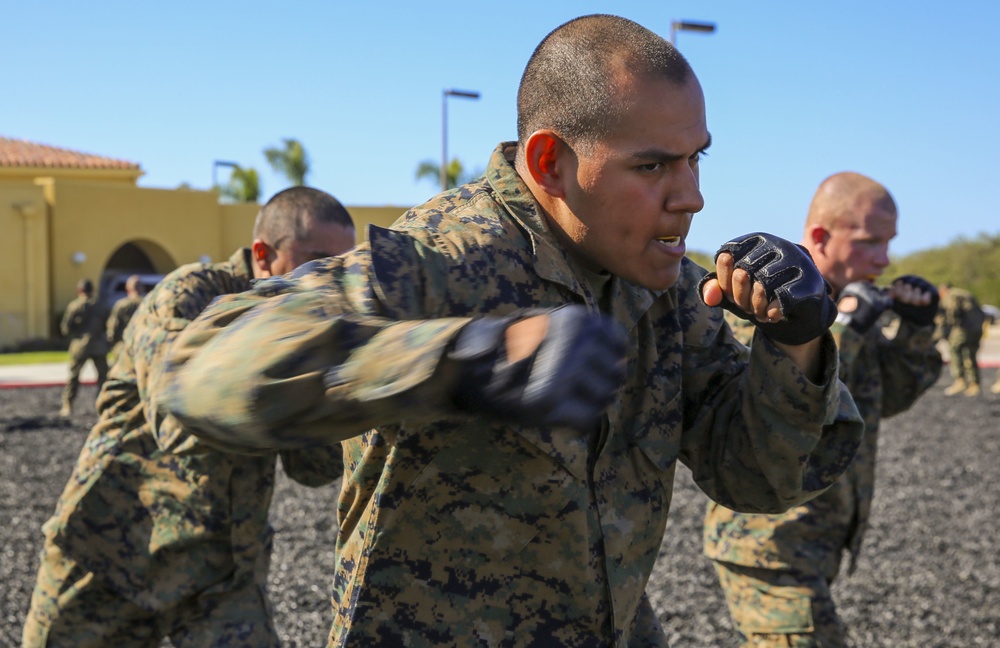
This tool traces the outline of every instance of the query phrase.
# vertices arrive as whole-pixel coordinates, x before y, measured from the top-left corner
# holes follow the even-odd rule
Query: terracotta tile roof
[[[69,150],[17,139],[0,136],[0,167],[53,168],[128,170],[141,170],[138,163]]]

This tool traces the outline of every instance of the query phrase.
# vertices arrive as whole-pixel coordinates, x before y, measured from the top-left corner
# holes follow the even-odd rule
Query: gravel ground
[[[1000,506],[1000,396],[985,394],[977,399],[943,396],[946,376],[910,411],[884,423],[873,522],[857,574],[839,579],[833,589],[857,647],[968,647],[1000,645],[1000,561],[997,554],[998,525],[995,512]],[[41,541],[40,527],[52,511],[89,428],[96,422],[93,387],[81,389],[79,411],[70,422],[58,419],[59,388],[0,389],[0,646],[17,646],[34,581]],[[333,486],[311,491],[280,476],[271,515],[277,534],[269,583],[277,622],[288,647],[325,646],[329,620],[328,588],[332,578],[332,545],[335,529]],[[700,554],[700,522],[705,500],[682,468],[678,477],[671,520],[658,564],[648,590],[675,648],[735,646],[724,603],[709,564]],[[984,370],[984,384],[991,385],[997,371]]]

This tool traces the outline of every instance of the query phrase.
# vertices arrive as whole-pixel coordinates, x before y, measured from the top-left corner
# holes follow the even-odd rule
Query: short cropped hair
[[[528,61],[520,83],[517,102],[517,127],[519,144],[523,146],[530,135],[540,129],[550,129],[572,144],[586,145],[612,133],[628,103],[615,92],[616,86],[629,77],[665,79],[681,86],[694,75],[690,65],[674,47],[660,36],[632,21],[612,15],[596,14],[574,19],[556,28],[541,41]]]
[[[885,186],[871,178],[856,172],[846,171],[836,173],[826,178],[816,191],[811,202],[806,221],[806,231],[817,225],[829,230],[841,227],[854,228],[860,225],[859,203],[880,205],[884,209],[894,214],[899,213],[892,195]]]
[[[302,240],[307,237],[311,223],[334,223],[353,230],[354,226],[352,218],[344,206],[330,194],[314,188],[303,186],[295,186],[277,193],[262,207],[256,218],[252,238],[261,240],[277,249],[286,239]]]
[[[126,283],[126,290],[141,295],[145,293],[144,287],[139,276],[135,274],[128,276]]]
[[[77,291],[87,295],[92,295],[94,288],[93,282],[87,278],[83,278],[78,281],[77,286]]]

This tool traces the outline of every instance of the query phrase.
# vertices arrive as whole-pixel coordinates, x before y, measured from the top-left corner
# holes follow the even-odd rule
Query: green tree
[[[917,251],[901,258],[893,258],[892,262],[883,275],[881,283],[887,283],[897,276],[908,274],[914,274],[924,277],[936,285],[946,282],[968,290],[974,294],[981,303],[1000,304],[1000,235],[981,234],[973,239],[959,237],[946,246]]]
[[[255,202],[259,201],[261,190],[258,171],[251,167],[245,168],[237,166],[233,168],[228,184],[217,188],[222,196],[234,202]]]
[[[301,142],[295,139],[288,138],[282,140],[284,147],[269,147],[264,150],[264,154],[268,162],[274,171],[286,177],[293,187],[305,185],[307,175],[309,171],[309,159]]]
[[[713,259],[713,255],[694,250],[688,250],[686,256],[692,261],[698,265],[708,270],[714,271],[715,267]]]
[[[451,189],[467,183],[483,173],[466,173],[462,164],[457,158],[453,158],[449,163],[446,169],[446,188]],[[419,164],[416,173],[416,180],[427,178],[437,185],[440,186],[440,164],[430,160],[425,160]]]

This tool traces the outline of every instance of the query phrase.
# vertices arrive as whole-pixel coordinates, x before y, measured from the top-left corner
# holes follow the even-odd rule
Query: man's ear
[[[811,247],[821,253],[825,252],[825,247],[830,237],[829,231],[821,225],[811,225],[807,234],[812,245]]]
[[[251,245],[251,255],[255,278],[266,278],[271,276],[271,264],[272,250],[268,244],[259,239],[254,239]]]
[[[529,136],[525,145],[525,164],[528,172],[534,182],[552,197],[565,198],[565,190],[564,183],[567,171],[566,163],[574,153],[564,140],[551,130],[543,129],[535,132]]]

